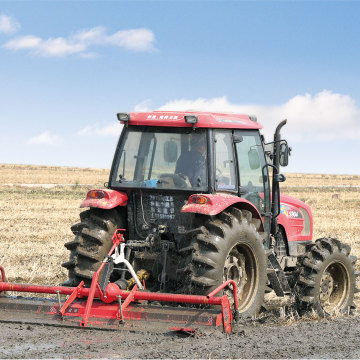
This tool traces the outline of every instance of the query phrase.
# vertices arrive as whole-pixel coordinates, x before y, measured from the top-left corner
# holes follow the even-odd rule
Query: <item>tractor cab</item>
[[[191,194],[197,193],[210,194],[226,194],[243,199],[252,204],[263,220],[266,231],[270,232],[270,182],[263,144],[259,131],[261,125],[247,116],[230,114],[194,114],[190,115],[179,113],[174,114],[153,112],[147,116],[142,113],[118,114],[119,119],[125,124],[115,155],[110,178],[110,188],[123,191],[140,203],[150,205],[144,215],[139,215],[139,223],[150,222],[155,219],[170,220],[184,218],[179,228],[187,230],[191,225],[192,219],[181,214],[181,209]],[[154,205],[159,204],[164,196],[168,199],[176,199],[174,209],[171,202],[167,202],[168,208]],[[193,122],[188,121],[189,116]]]

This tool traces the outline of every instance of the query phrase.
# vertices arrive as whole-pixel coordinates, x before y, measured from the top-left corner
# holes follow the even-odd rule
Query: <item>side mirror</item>
[[[284,167],[288,165],[289,154],[290,152],[289,148],[287,144],[288,143],[281,143],[280,148],[280,165]]]
[[[257,149],[254,148],[249,150],[248,155],[250,168],[253,170],[258,169],[260,166],[260,160],[259,155]]]
[[[175,141],[171,140],[170,141],[166,141],[164,144],[164,161],[171,163],[174,163],[178,158],[178,147]]]

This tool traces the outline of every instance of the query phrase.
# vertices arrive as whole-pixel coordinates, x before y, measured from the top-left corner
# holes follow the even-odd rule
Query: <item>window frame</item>
[[[264,143],[262,140],[260,132],[257,130],[236,129],[233,134],[243,136],[249,136],[253,135],[257,137],[262,151],[259,151],[259,155],[263,154],[263,159],[261,167],[261,172],[263,176],[267,176],[263,183],[264,185],[264,201],[266,205],[264,211],[259,213],[265,218],[264,223],[266,231],[268,232],[270,231],[271,209],[271,185],[268,168],[267,163],[268,165],[267,159],[265,154]],[[234,143],[235,148],[236,162],[236,166],[238,174],[238,195],[243,198],[243,194],[241,192],[240,169],[238,159],[238,152],[235,144]]]
[[[212,169],[214,189],[214,192],[222,192],[234,194],[238,194],[239,190],[239,176],[237,166],[237,162],[236,151],[233,137],[234,133],[234,129],[217,129],[213,131],[213,165]],[[216,146],[216,134],[218,134],[219,133],[230,133],[231,137],[231,142],[233,158],[234,175],[235,179],[235,184],[234,189],[225,189],[217,188],[216,175],[216,170],[217,166],[216,165],[217,161]]]
[[[211,170],[210,166],[211,162],[211,133],[210,129],[202,128],[197,128],[205,132],[207,147],[207,184],[198,189],[194,188],[183,189],[179,188],[157,188],[137,186],[124,186],[116,179],[118,166],[121,154],[121,148],[127,131],[150,132],[158,132],[169,133],[169,132],[190,134],[193,130],[192,128],[184,127],[173,127],[151,126],[138,126],[134,125],[130,126],[124,125],[118,141],[113,159],[107,188],[125,191],[129,191],[133,189],[138,189],[144,191],[166,192],[167,191],[185,192],[196,193],[207,193],[212,190],[211,175]]]

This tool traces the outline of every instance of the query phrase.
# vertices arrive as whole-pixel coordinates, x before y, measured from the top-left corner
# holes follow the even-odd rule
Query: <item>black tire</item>
[[[287,238],[286,235],[285,230],[280,226],[276,235],[275,236],[275,243],[274,252],[278,260],[280,261],[282,257],[287,256],[288,256]]]
[[[80,213],[81,222],[72,226],[71,229],[75,236],[75,240],[65,243],[65,247],[70,251],[70,260],[61,265],[69,270],[68,280],[62,285],[71,286],[77,286],[83,280],[86,286],[90,286],[94,272],[98,269],[105,256],[109,251],[112,245],[112,237],[115,230],[124,226],[123,218],[116,209],[106,210],[93,208]]]
[[[243,318],[255,316],[259,311],[263,303],[267,277],[266,272],[266,257],[263,245],[264,233],[259,233],[260,219],[254,219],[249,211],[230,208],[223,212],[215,219],[207,218],[200,227],[190,231],[187,235],[191,237],[190,246],[182,250],[189,252],[183,269],[178,270],[184,286],[183,290],[187,293],[206,295],[228,279],[236,280],[238,287],[239,311]],[[225,293],[232,299],[232,289],[226,289]]]
[[[296,292],[297,302],[300,312],[315,311],[321,316],[334,315],[338,313],[348,313],[353,306],[353,301],[356,281],[354,268],[357,258],[350,255],[351,247],[334,238],[321,238],[312,243],[307,246],[305,255],[299,258],[298,266],[299,268],[299,275],[296,286]]]

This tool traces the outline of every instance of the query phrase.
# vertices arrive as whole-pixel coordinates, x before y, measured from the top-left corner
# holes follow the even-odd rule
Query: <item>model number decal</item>
[[[280,213],[285,215],[286,217],[291,218],[302,218],[302,214],[298,211],[287,205],[283,204],[281,204],[280,209]]]
[[[175,219],[175,215],[174,200],[172,196],[150,195],[150,207],[151,217],[152,219],[171,220]]]

